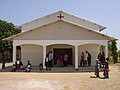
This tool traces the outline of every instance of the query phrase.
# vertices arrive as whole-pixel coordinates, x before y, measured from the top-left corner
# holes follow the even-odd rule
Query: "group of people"
[[[86,52],[82,52],[81,57],[80,66],[86,67],[87,65],[90,66],[91,66],[91,55],[87,50]]]
[[[15,72],[17,70],[25,70],[26,72],[30,72],[32,67],[32,65],[28,59],[28,61],[27,65],[24,67],[23,68],[23,63],[20,61],[22,60],[15,62],[15,65],[14,63],[11,71],[11,72]],[[51,70],[51,67],[53,67],[52,63],[53,59],[53,54],[51,50],[46,56],[45,61],[46,70]],[[42,72],[43,66],[43,64],[41,62],[39,65],[39,68]]]
[[[96,61],[94,62],[96,63],[95,66],[95,73],[96,77],[100,77],[99,74],[101,66],[103,69],[104,67],[103,72],[104,78],[109,78],[109,72],[108,74],[109,68],[109,64],[108,60],[110,59],[106,58],[105,60],[105,56],[104,52],[100,53],[99,53]],[[17,70],[25,70],[26,72],[30,72],[32,67],[32,66],[29,60],[28,61],[27,65],[25,66],[27,67],[23,67],[23,64],[21,60],[18,61],[14,63],[16,64],[13,64],[13,67],[11,71],[14,72]],[[80,66],[86,67],[87,66],[91,66],[91,55],[87,50],[86,52],[82,52],[81,57]],[[67,68],[68,60],[68,54],[63,54],[65,55],[60,54],[57,61],[57,65],[61,67],[66,66]],[[51,50],[46,56],[45,61],[46,70],[51,70],[51,67],[53,67],[52,63],[53,59],[53,54]],[[39,66],[40,70],[44,69],[43,68],[43,66],[42,62]],[[4,68],[4,63],[2,67]]]
[[[102,52],[99,53],[97,58],[99,59],[100,63],[100,67],[104,67],[105,65],[105,53],[104,52],[100,53]]]
[[[13,63],[13,66],[11,72],[15,72],[17,70],[24,70],[25,69],[26,72],[30,72],[32,67],[32,66],[29,60],[28,61],[28,62],[25,68],[23,66],[23,64],[21,60],[20,61],[16,61],[14,65]]]
[[[99,53],[96,61],[94,62],[96,63],[95,66],[95,73],[96,77],[100,78],[99,74],[100,70],[100,68],[103,68],[103,74],[104,78],[109,78],[109,72],[108,74],[109,70],[109,60],[107,57],[105,60],[105,56],[104,52],[100,53]],[[86,52],[82,52],[81,57],[80,66],[86,67],[87,66],[91,66],[91,55],[87,50]]]
[[[63,54],[65,55],[61,54],[60,54],[57,59],[57,66],[61,67],[65,66],[66,68],[68,64],[68,54]]]
[[[16,61],[15,64],[14,63],[11,71],[14,72],[17,70],[22,69],[23,69],[23,65],[22,61]]]
[[[96,60],[95,69],[95,73],[96,77],[100,78],[99,74],[101,66],[102,65],[103,65],[102,69],[103,67],[103,73],[104,79],[107,78],[109,78],[109,59],[107,57],[105,60],[105,55],[103,51],[101,55],[101,52],[98,56],[98,59]]]
[[[66,68],[68,64],[68,54],[63,54],[65,55],[61,54],[60,54],[57,59],[57,66],[61,67],[65,66]],[[51,50],[46,56],[45,61],[46,70],[51,70],[51,67],[53,67],[52,63],[53,61],[53,54]],[[40,64],[39,66],[41,66]]]
[[[105,65],[103,71],[104,80],[106,78],[109,78],[109,65],[108,58],[106,58]],[[96,61],[95,69],[95,73],[96,77],[100,78],[99,74],[100,70],[100,62],[98,58]]]

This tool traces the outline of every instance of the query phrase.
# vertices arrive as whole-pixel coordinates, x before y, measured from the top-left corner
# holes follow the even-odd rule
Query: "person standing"
[[[82,52],[81,57],[80,65],[81,67],[84,66],[84,52]]]
[[[68,54],[65,54],[64,57],[64,66],[67,67],[68,61]]]
[[[105,67],[108,67],[109,70],[109,58],[107,57],[105,61]]]
[[[48,56],[48,60],[49,60],[50,67],[53,67],[52,63],[53,59],[53,55],[52,51],[50,51]]]
[[[97,57],[98,60],[99,58],[100,64],[100,69],[102,64],[102,62],[101,64],[102,60],[102,56],[101,52],[100,52]]]
[[[100,52],[97,57],[97,59],[101,60],[100,59],[102,54]]]
[[[102,52],[101,59],[101,63],[103,66],[104,68],[105,64],[105,54],[106,53]]]
[[[88,66],[91,66],[91,55],[88,51],[88,61],[87,59],[88,63]]]
[[[100,68],[100,63],[99,59],[96,60],[95,69],[95,73],[96,77],[100,78],[99,74]]]
[[[2,65],[2,69],[5,69],[5,60],[3,60]]]
[[[88,52],[86,51],[84,55],[84,67],[88,66],[87,65],[88,56]]]

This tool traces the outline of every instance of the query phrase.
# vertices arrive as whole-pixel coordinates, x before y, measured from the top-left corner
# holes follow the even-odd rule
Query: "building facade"
[[[57,59],[58,55],[67,53],[69,57],[68,62],[68,64],[74,66],[76,70],[79,67],[81,58],[81,53],[87,51],[91,54],[92,58],[92,65],[94,65],[97,58],[97,56],[100,52],[100,47],[101,45],[105,46],[105,54],[107,58],[108,56],[108,41],[113,40],[115,39],[111,37],[103,34],[100,31],[104,30],[106,27],[97,24],[89,21],[85,19],[80,18],[62,11],[58,11],[58,12],[51,14],[41,18],[24,24],[18,27],[20,27],[22,31],[22,32],[13,36],[7,38],[4,40],[12,40],[13,42],[13,63],[17,62],[16,61],[16,47],[19,46],[21,47],[21,60],[25,66],[27,64],[27,60],[30,60],[33,66],[34,65],[38,65],[41,63],[43,63],[43,67],[45,68],[45,58],[49,51],[53,51],[54,60],[53,61],[53,65],[56,65],[57,63]]]

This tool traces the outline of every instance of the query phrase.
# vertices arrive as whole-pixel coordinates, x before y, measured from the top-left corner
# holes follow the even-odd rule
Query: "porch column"
[[[13,45],[13,64],[15,64],[16,60],[16,46]]]
[[[108,42],[107,40],[105,47],[105,58],[109,57],[108,56]]]
[[[75,69],[78,70],[78,46],[75,46]]]
[[[46,46],[44,44],[43,49],[43,67],[45,70],[46,66],[45,68],[45,63],[46,51]]]

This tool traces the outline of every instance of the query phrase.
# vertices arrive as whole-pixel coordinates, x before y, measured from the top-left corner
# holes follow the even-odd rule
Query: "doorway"
[[[57,65],[57,62],[59,55],[63,55],[63,57],[66,53],[68,56],[68,65],[72,65],[72,48],[55,48],[53,49],[54,53],[54,65]]]

